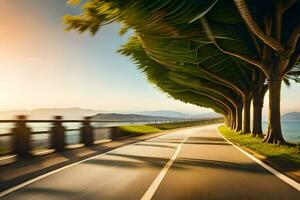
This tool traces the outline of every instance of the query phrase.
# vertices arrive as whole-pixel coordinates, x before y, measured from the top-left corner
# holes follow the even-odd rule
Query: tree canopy
[[[295,0],[267,0],[263,1],[253,0],[191,0],[187,1],[177,0],[127,0],[90,0],[82,5],[82,14],[75,16],[65,16],[67,30],[88,31],[93,35],[103,26],[115,22],[122,24],[121,35],[129,29],[135,30],[135,34],[120,51],[124,55],[131,56],[135,62],[147,75],[149,79],[165,92],[177,99],[198,105],[213,108],[231,120],[226,120],[231,127],[241,131],[241,113],[243,108],[243,133],[250,133],[250,103],[253,102],[254,113],[261,118],[261,108],[265,93],[269,88],[269,96],[270,108],[268,133],[264,141],[285,143],[281,133],[280,118],[280,88],[282,80],[289,85],[289,80],[299,81],[298,77],[300,73],[298,62],[300,57],[300,44],[299,40],[300,32],[300,2]],[[262,135],[261,126],[253,127],[253,132]],[[70,0],[69,4],[76,5],[80,4],[79,0]],[[261,119],[254,124],[261,124]]]

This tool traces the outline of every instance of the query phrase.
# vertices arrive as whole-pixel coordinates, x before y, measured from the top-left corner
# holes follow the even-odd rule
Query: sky
[[[23,109],[73,107],[78,107],[110,111],[170,110],[190,113],[211,112],[211,110],[198,107],[172,99],[158,90],[155,86],[149,83],[146,78],[129,59],[116,53],[117,48],[126,42],[128,35],[122,37],[118,35],[119,24],[109,25],[101,29],[99,33],[93,37],[88,34],[79,34],[75,32],[64,32],[65,27],[61,19],[63,15],[76,13],[79,9],[66,6],[64,0],[0,0],[0,95],[0,110]],[[282,98],[282,112],[300,111],[300,86],[293,83],[290,88],[283,87]],[[268,104],[266,95],[265,108]]]

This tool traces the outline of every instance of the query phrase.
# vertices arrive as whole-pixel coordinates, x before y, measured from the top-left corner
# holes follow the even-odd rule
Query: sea
[[[282,128],[283,136],[287,142],[293,143],[300,144],[300,121],[297,120],[291,121],[282,121]],[[95,127],[95,139],[100,141],[101,140],[106,140],[111,138],[111,128],[109,127],[124,125],[132,125],[137,124],[135,125],[147,124],[144,122],[131,123],[125,122],[120,122],[106,123],[102,122],[102,123],[91,124]],[[5,154],[11,150],[12,138],[11,136],[1,136],[1,134],[11,133],[10,132],[13,127],[13,124],[0,124],[0,155]],[[66,133],[66,144],[72,146],[70,145],[75,145],[80,143],[80,133],[79,129],[82,125],[79,123],[69,123],[64,126],[69,130]],[[50,133],[46,133],[44,134],[34,134],[31,136],[32,144],[34,149],[48,149],[50,145],[49,143],[50,139]],[[31,130],[35,132],[44,131],[48,131],[52,124],[48,123],[30,123],[27,125],[33,129]],[[265,134],[267,130],[267,122],[263,120],[262,126]]]
[[[31,136],[31,145],[34,150],[42,150],[50,148],[50,129],[52,125],[51,123],[27,123],[27,126],[30,127],[32,132],[35,132]],[[97,142],[102,141],[106,141],[111,139],[111,127],[126,125],[140,125],[150,123],[148,122],[92,122],[91,125],[95,128],[94,133],[94,138]],[[11,133],[11,129],[15,126],[11,123],[0,123],[0,155],[7,154],[11,151],[12,147],[12,136],[7,134]],[[65,123],[63,124],[66,129],[66,135],[65,140],[67,147],[76,146],[80,143],[80,131],[81,123]],[[38,132],[42,132],[43,133],[35,134]]]
[[[282,121],[281,123],[283,136],[285,140],[289,142],[294,143],[300,144],[300,120],[289,120],[287,121]],[[262,126],[264,133],[266,133],[268,124],[267,121],[263,121]]]

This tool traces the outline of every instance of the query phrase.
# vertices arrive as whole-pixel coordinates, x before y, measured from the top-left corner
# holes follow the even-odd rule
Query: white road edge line
[[[5,190],[1,192],[0,193],[0,198],[1,198],[24,187],[40,180],[57,173],[61,171],[77,165],[87,161],[90,160],[100,157],[113,152],[120,149],[128,147],[129,145],[133,145],[137,143],[146,141],[153,138],[149,138],[149,139],[139,141],[126,145],[122,147],[117,148],[106,152],[89,158],[73,163],[52,171],[36,177],[34,178],[17,185]],[[183,130],[178,130],[171,133],[167,133],[169,134],[172,134]],[[206,126],[201,126],[200,128],[206,127],[211,125],[204,125]],[[189,129],[193,129],[192,127]],[[156,136],[159,137],[161,136]],[[154,138],[156,138],[155,136]]]
[[[139,141],[117,148],[111,150],[104,153],[99,154],[95,156],[90,157],[74,163],[65,166],[49,172],[39,176],[12,187],[8,189],[1,192],[0,193],[0,198],[1,198],[11,193],[35,182],[40,180],[57,173],[61,171],[72,167],[80,164],[87,161],[97,158],[121,149],[128,147],[129,145],[133,145],[137,143],[147,141],[148,139]],[[153,138],[148,138],[151,139]]]
[[[262,167],[273,174],[280,179],[294,188],[299,191],[300,191],[300,184],[292,179],[276,170],[250,154],[236,145],[234,144],[225,137],[219,132],[218,127],[217,130],[218,134],[222,137],[229,143],[232,145],[244,154],[260,165]]]
[[[169,169],[172,165],[176,159],[182,147],[182,146],[185,142],[191,135],[195,133],[196,132],[190,132],[192,133],[188,134],[186,138],[178,145],[176,150],[172,157],[170,159],[163,168],[158,175],[151,184],[141,199],[142,200],[151,200],[156,191],[164,178]]]

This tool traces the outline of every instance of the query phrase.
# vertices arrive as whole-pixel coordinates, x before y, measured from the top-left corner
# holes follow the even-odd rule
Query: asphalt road
[[[216,126],[188,128],[155,138],[130,145],[120,148],[65,169],[36,181],[1,198],[7,200],[74,200],[78,199],[89,200],[114,199],[118,200],[153,199],[165,200],[190,199],[248,199],[287,200],[300,199],[300,193],[295,189],[263,168],[223,139],[216,131]]]

